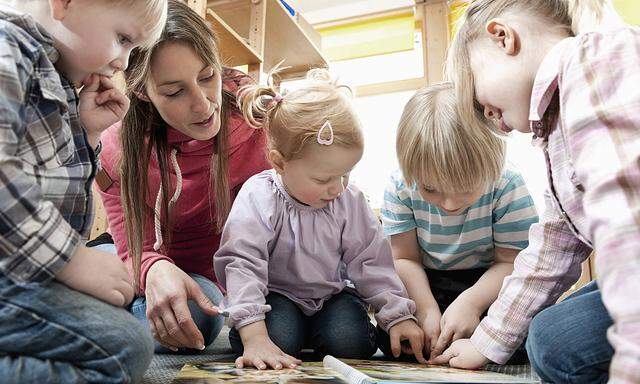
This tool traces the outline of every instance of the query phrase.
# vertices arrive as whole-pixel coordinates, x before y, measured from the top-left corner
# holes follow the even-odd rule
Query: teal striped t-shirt
[[[538,221],[538,216],[532,199],[521,175],[513,170],[505,169],[499,179],[488,187],[484,194],[473,204],[460,214],[450,215],[424,200],[415,185],[407,185],[400,171],[394,172],[384,194],[381,215],[385,234],[389,236],[406,232],[415,228],[422,253],[422,263],[427,268],[441,270],[452,270],[482,268],[487,268],[493,263],[495,247],[521,250],[528,246],[528,232],[530,226]]]

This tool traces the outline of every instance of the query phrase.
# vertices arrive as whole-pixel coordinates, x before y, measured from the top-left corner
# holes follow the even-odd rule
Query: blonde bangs
[[[451,193],[468,192],[497,180],[501,175],[505,160],[505,143],[484,127],[480,129],[468,129],[462,125],[452,84],[442,83],[418,91],[407,104],[403,113],[398,131],[397,142],[397,150],[400,167],[406,181],[410,184],[414,183],[420,188],[427,186],[441,192]]]

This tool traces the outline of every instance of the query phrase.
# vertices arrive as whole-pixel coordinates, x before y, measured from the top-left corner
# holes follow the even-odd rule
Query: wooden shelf
[[[244,57],[242,52],[236,52],[238,41],[252,50],[255,55],[253,62],[247,61],[241,64],[256,64],[261,57],[262,66],[259,71],[267,72],[284,59],[283,67],[291,67],[280,73],[284,77],[294,76],[311,68],[327,66],[327,61],[322,54],[319,47],[320,37],[309,25],[300,14],[292,16],[279,0],[211,0],[206,4],[210,11],[207,17],[219,16],[211,21],[219,24],[217,30],[220,37],[220,45],[224,57]]]
[[[224,65],[234,67],[244,65],[258,64],[262,62],[262,57],[237,33],[218,15],[212,9],[207,9],[206,19],[211,25],[213,29],[216,33],[220,42],[221,49],[221,53]]]
[[[288,12],[284,7],[279,0],[268,0],[264,58],[265,71],[267,71],[284,59],[283,66],[291,67],[282,73],[290,73],[303,72],[315,67],[327,67],[327,61],[322,54],[292,16]]]

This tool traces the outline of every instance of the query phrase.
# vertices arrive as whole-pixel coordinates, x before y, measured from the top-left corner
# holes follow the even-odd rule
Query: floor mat
[[[209,361],[232,361],[234,357],[228,339],[228,335],[229,329],[225,326],[215,342],[199,354],[191,355],[163,354],[159,354],[155,355],[150,366],[145,375],[143,382],[145,384],[170,384],[182,368],[185,363],[197,363]],[[532,370],[530,365],[488,365],[486,369],[492,371],[508,374],[519,378],[539,380],[538,376]]]

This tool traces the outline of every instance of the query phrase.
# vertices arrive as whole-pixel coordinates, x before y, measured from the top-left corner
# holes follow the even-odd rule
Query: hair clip
[[[317,142],[322,145],[327,145],[327,146],[332,144],[334,140],[334,132],[331,124],[329,120],[327,120],[318,132],[317,138]],[[325,140],[326,135],[325,134],[325,130],[328,130],[329,138]]]
[[[273,98],[273,99],[276,104],[280,103],[283,99],[283,97],[280,93],[276,93]]]

